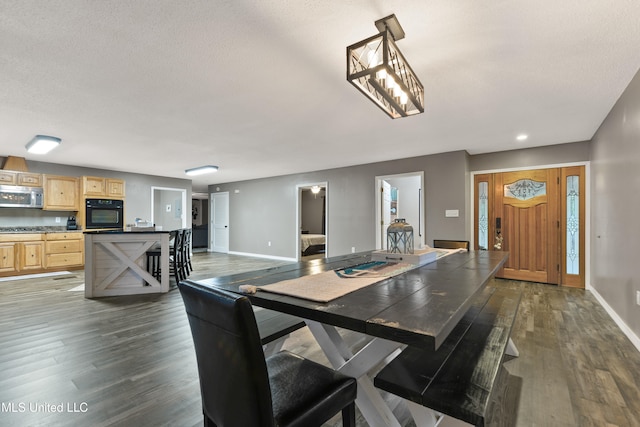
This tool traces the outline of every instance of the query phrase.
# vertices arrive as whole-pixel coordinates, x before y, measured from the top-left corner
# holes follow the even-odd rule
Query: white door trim
[[[297,211],[296,216],[295,230],[296,242],[296,255],[295,259],[299,262],[301,258],[300,237],[302,218],[301,220],[302,212],[302,190],[315,186],[323,187],[325,190],[325,258],[329,256],[329,187],[328,182],[325,181],[321,182],[315,182],[296,185],[296,207]]]
[[[411,177],[418,176],[420,180],[419,221],[417,226],[413,225],[414,231],[414,241],[415,248],[422,248],[426,243],[425,201],[425,184],[424,171],[417,171],[404,173],[388,175],[376,176],[374,180],[375,202],[376,209],[375,225],[376,249],[381,249],[382,241],[380,234],[380,225],[382,220],[381,213],[381,204],[383,203],[380,190],[382,181],[397,178]]]
[[[151,192],[151,223],[155,224],[154,214],[155,216],[154,207],[154,194],[155,190],[159,190],[174,191],[181,193],[181,201],[182,209],[181,216],[182,228],[187,228],[186,212],[187,210],[187,190],[183,188],[162,187],[154,186],[150,186]]]
[[[471,171],[469,175],[470,179],[470,205],[468,221],[470,231],[470,248],[475,248],[474,217],[475,219],[475,188],[474,183],[475,179],[475,175],[484,174],[508,172],[532,170],[569,167],[576,166],[585,166],[585,263],[585,289],[590,286],[590,241],[591,211],[589,207],[591,195],[590,180],[590,161],[583,161],[579,162],[565,163],[532,166],[513,168],[495,169],[475,171]]]

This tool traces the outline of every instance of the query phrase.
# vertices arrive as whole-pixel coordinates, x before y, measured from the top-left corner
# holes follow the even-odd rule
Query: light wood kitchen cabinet
[[[100,177],[86,176],[82,176],[82,192],[84,197],[103,197],[106,191],[105,184],[105,179]]]
[[[46,260],[45,267],[48,269],[63,267],[82,266],[84,263],[84,235],[80,232],[70,232],[68,233],[47,233],[45,245]]]
[[[78,192],[79,182],[78,178],[72,177],[48,175],[43,175],[43,181],[44,203],[43,210],[79,211],[79,196]]]
[[[12,171],[0,170],[0,185],[15,185],[16,183],[16,173]]]
[[[106,180],[106,188],[107,192],[106,196],[109,198],[125,198],[125,180],[108,178]]]
[[[16,272],[17,268],[16,263],[16,250],[15,243],[0,243],[0,273],[12,273]]]
[[[40,174],[24,172],[20,172],[5,170],[0,170],[0,185],[15,185],[33,187],[42,187],[42,175]]]
[[[44,248],[43,234],[34,233],[26,233],[24,234],[10,234],[0,236],[0,273],[9,273],[30,272],[33,270],[43,270]]]
[[[33,241],[31,242],[24,242],[16,244],[19,248],[19,256],[18,271],[39,270],[43,268],[44,246],[44,241]]]
[[[125,181],[120,179],[89,176],[82,176],[82,193],[85,198],[96,198],[103,197],[111,199],[119,199],[125,197]]]
[[[17,173],[17,185],[21,186],[36,187],[42,187],[43,181],[42,174],[30,173]]]
[[[67,232],[25,233],[0,233],[0,276],[8,276],[53,271],[80,269],[84,264],[84,234],[79,231],[71,231]]]

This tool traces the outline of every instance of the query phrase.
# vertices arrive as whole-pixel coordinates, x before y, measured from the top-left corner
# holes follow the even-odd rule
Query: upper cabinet
[[[79,195],[78,191],[79,183],[79,179],[74,177],[47,175],[43,175],[43,181],[44,203],[43,210],[52,210],[75,211],[79,211]]]
[[[41,187],[43,182],[42,175],[40,174],[24,172],[20,172],[5,170],[0,170],[0,185],[15,185],[33,187]]]
[[[82,193],[85,198],[99,197],[103,197],[115,199],[123,199],[125,196],[125,181],[120,179],[89,176],[82,176]]]
[[[112,198],[125,198],[125,180],[108,178],[106,179],[107,197]]]

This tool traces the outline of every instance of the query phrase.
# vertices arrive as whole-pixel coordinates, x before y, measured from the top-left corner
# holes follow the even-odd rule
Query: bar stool
[[[180,256],[182,236],[183,236],[182,229],[170,231],[170,241],[173,242],[170,246],[169,251],[169,259],[170,269],[169,274],[174,276],[176,279],[176,283],[186,278],[183,272],[180,262],[181,256]],[[161,259],[161,249],[158,247],[147,250],[146,254],[147,258],[147,271],[153,275],[159,282],[162,276],[160,257]]]
[[[192,229],[188,228],[184,229],[183,242],[183,259],[185,275],[187,278],[193,270],[191,259],[191,247],[192,233]]]

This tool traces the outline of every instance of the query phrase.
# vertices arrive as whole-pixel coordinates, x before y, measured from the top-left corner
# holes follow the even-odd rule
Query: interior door
[[[221,193],[213,193],[211,199],[211,231],[212,229],[211,243],[212,251],[216,252],[229,253],[229,192],[223,192]]]
[[[496,276],[504,278],[580,287],[584,287],[585,267],[584,253],[585,229],[584,166],[568,167],[475,175],[475,194],[474,206],[476,211],[474,231],[476,250],[504,250],[510,253],[509,260]]]
[[[389,226],[391,222],[391,186],[387,181],[383,180],[381,183],[381,189],[380,189],[382,198],[381,211],[381,227],[380,231],[381,245],[381,249],[384,250],[387,248],[387,236],[386,231]]]

